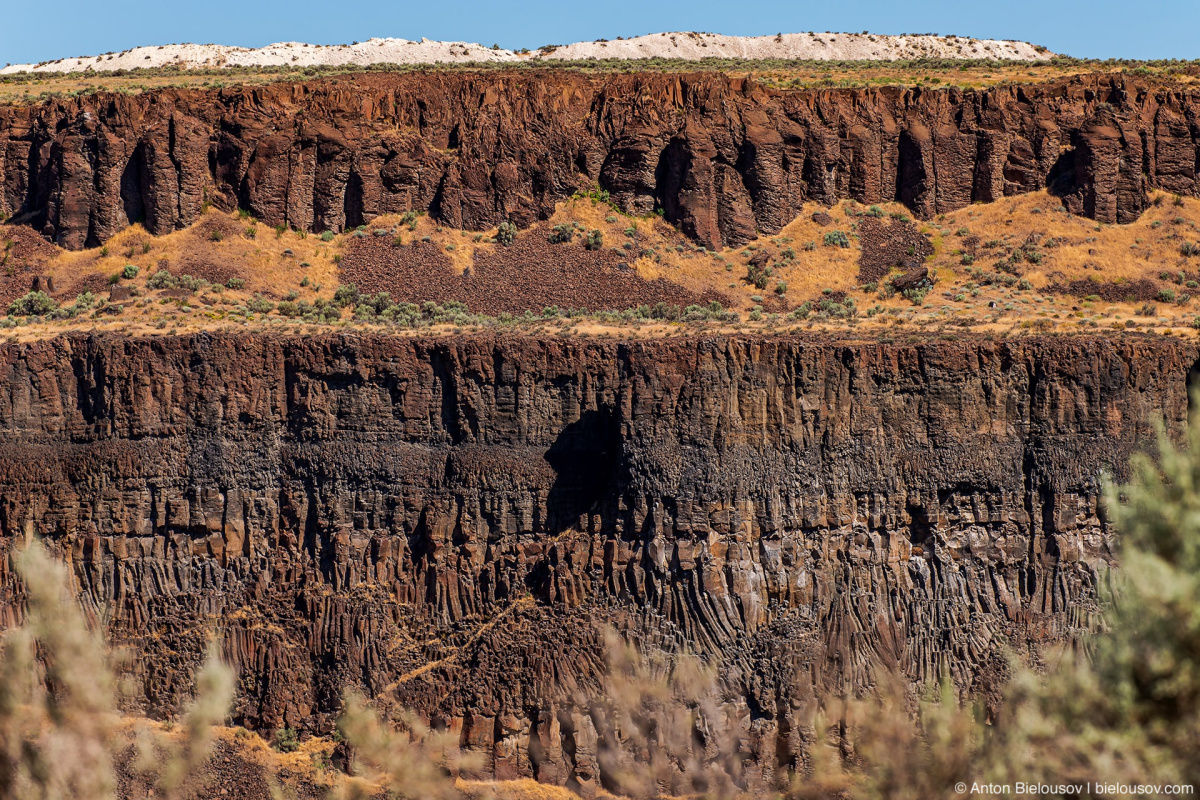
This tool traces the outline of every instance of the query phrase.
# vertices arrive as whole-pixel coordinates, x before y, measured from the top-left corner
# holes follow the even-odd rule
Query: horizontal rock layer
[[[976,91],[887,88],[779,91],[717,73],[604,75],[536,71],[516,74],[368,74],[308,82],[214,90],[162,89],[135,96],[102,93],[0,110],[0,212],[33,225],[64,247],[76,249],[101,243],[136,220],[158,235],[194,222],[206,204],[247,209],[266,223],[314,231],[343,230],[389,212],[426,209],[448,225],[483,230],[509,218],[523,226],[551,215],[555,204],[580,189],[600,185],[627,211],[644,214],[657,209],[706,246],[735,245],[785,226],[805,201],[903,202],[921,217],[1050,186],[1072,210],[1105,222],[1129,222],[1141,214],[1149,187],[1196,195],[1200,153],[1200,93],[1113,75],[1093,75],[1049,85],[1005,86]]]
[[[1149,445],[1158,421],[1177,435],[1187,421],[1187,386],[1200,354],[1186,342],[1131,337],[848,344],[785,336],[603,342],[476,337],[449,339],[341,336],[202,335],[174,338],[69,337],[0,347],[0,546],[6,551],[38,534],[70,565],[82,603],[130,653],[135,705],[155,715],[179,710],[212,632],[241,673],[236,718],[246,725],[327,731],[346,686],[447,722],[484,758],[483,773],[565,782],[586,791],[604,779],[591,705],[605,662],[598,627],[613,624],[655,651],[698,651],[718,661],[751,782],[771,783],[804,752],[806,715],[821,696],[870,688],[882,669],[901,668],[915,684],[949,674],[966,691],[985,691],[1010,650],[1027,653],[1095,628],[1097,587],[1113,558],[1113,538],[1098,502],[1100,471],[1123,476],[1130,454]],[[6,557],[0,568],[0,625],[20,620],[21,588]]]

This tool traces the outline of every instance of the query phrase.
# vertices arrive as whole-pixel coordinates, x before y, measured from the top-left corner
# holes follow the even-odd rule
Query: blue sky
[[[48,5],[26,0],[9,0],[0,24],[0,64],[31,62],[124,49],[135,46],[189,41],[258,46],[285,39],[328,44],[385,36],[463,40],[514,48],[673,30],[692,30],[743,35],[759,35],[795,31],[863,31],[888,34],[933,32],[985,38],[1024,39],[1070,55],[1107,58],[1200,58],[1200,0],[815,0],[691,0],[687,2],[657,2],[653,0],[599,0],[589,3],[542,0],[450,0],[400,3],[383,0],[354,0],[342,3],[325,0],[60,0]]]

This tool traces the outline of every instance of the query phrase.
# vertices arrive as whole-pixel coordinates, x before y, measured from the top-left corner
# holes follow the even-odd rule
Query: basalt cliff
[[[1158,423],[1177,436],[1188,419],[1188,389],[1200,352],[1181,340],[1130,336],[867,343],[782,335],[612,341],[479,335],[444,338],[343,334],[296,337],[267,333],[138,338],[78,334],[0,346],[0,530],[4,549],[39,535],[69,564],[83,605],[130,654],[131,704],[154,715],[177,712],[191,690],[189,676],[214,633],[241,677],[235,718],[251,727],[328,731],[346,687],[415,710],[459,733],[462,746],[482,756],[481,774],[569,784],[586,795],[605,782],[594,704],[605,657],[600,628],[611,625],[652,649],[703,653],[718,663],[749,784],[772,785],[803,756],[812,704],[825,695],[867,690],[883,670],[900,669],[915,685],[948,674],[963,691],[983,694],[1011,651],[1026,657],[1095,629],[1098,588],[1113,561],[1114,543],[1099,500],[1101,471],[1123,477],[1131,454],[1151,446]],[[0,624],[20,619],[21,589],[6,558],[0,578]]]
[[[553,71],[463,74],[436,72],[405,75],[377,73],[258,87],[153,90],[136,96],[101,93],[0,110],[0,213],[33,226],[67,249],[95,246],[137,220],[156,235],[190,225],[208,203],[226,210],[241,207],[266,223],[310,231],[343,230],[389,212],[425,209],[447,225],[482,231],[508,219],[522,226],[550,215],[555,204],[578,190],[600,186],[626,211],[645,214],[657,210],[707,247],[740,244],[789,223],[804,201],[902,202],[920,217],[1048,187],[1073,211],[1106,222],[1130,222],[1144,209],[1148,187],[1195,196],[1200,162],[1200,95],[1118,74],[1081,76],[1055,84],[1005,86],[983,90],[900,88],[777,90],[717,73],[600,75]]]

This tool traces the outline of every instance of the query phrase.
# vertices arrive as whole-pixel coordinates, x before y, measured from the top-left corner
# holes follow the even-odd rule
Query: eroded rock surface
[[[815,338],[701,338],[620,342],[479,337],[448,339],[343,335],[308,337],[221,334],[139,339],[80,335],[0,347],[0,528],[5,549],[39,534],[70,564],[84,605],[128,648],[139,693],[130,701],[153,714],[178,711],[212,632],[241,674],[236,718],[246,725],[328,731],[346,686],[419,711],[460,731],[464,746],[484,754],[483,774],[566,782],[586,792],[603,778],[589,704],[605,660],[598,626],[614,624],[653,649],[699,651],[719,661],[752,781],[771,782],[800,755],[814,698],[871,687],[880,669],[898,666],[915,683],[950,674],[963,690],[983,690],[1009,650],[1024,654],[1092,629],[1096,619],[1095,588],[1113,558],[1113,541],[1098,504],[1100,470],[1123,476],[1130,454],[1149,445],[1157,421],[1178,435],[1187,419],[1187,378],[1200,354],[1186,342],[1134,337],[935,341],[922,344],[838,344]],[[19,620],[21,591],[6,558],[0,578],[0,624]]]
[[[450,226],[484,230],[508,219],[523,226],[549,215],[558,201],[595,184],[609,191],[623,208],[643,215],[660,207],[667,218],[707,246],[735,245],[782,228],[807,200],[830,204],[847,197],[868,203],[901,201],[922,217],[1051,185],[1072,210],[1105,222],[1129,222],[1142,213],[1148,187],[1195,195],[1200,154],[1200,97],[1194,91],[1149,84],[1121,75],[1090,75],[1050,85],[1007,86],[976,91],[890,88],[780,91],[716,73],[605,75],[533,71],[517,74],[375,74],[220,90],[155,90],[136,96],[98,94],[0,110],[0,209],[70,250],[99,244],[136,220],[157,234],[194,223],[206,203],[247,209],[266,223],[314,231],[341,230],[390,212],[424,208]]]

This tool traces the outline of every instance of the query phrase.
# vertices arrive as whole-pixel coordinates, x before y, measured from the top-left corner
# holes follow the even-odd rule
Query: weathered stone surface
[[[880,666],[898,666],[915,682],[949,673],[963,689],[978,688],[1003,662],[1002,653],[1070,639],[1095,625],[1095,586],[1112,560],[1112,537],[1098,504],[1100,470],[1123,476],[1130,453],[1148,445],[1160,420],[1176,435],[1187,421],[1187,378],[1200,356],[1191,343],[1137,337],[941,341],[922,344],[846,344],[786,336],[609,342],[480,337],[448,339],[344,335],[309,337],[208,334],[177,338],[70,337],[0,348],[0,543],[5,550],[39,534],[70,564],[82,602],[130,651],[143,709],[174,712],[190,690],[189,676],[215,630],[241,675],[237,719],[249,725],[328,729],[347,685],[445,721],[467,747],[484,754],[482,774],[598,786],[597,723],[580,697],[595,689],[604,660],[596,626],[613,623],[653,648],[697,650],[719,660],[755,780],[769,782],[802,751],[805,714],[815,697],[870,687]],[[0,560],[0,625],[20,619],[20,589],[7,558]]]
[[[1083,75],[1057,84],[1000,87],[977,91],[886,88],[782,91],[716,73],[603,75],[532,71],[515,74],[377,74],[211,91],[166,89],[135,96],[100,94],[0,109],[0,211],[33,225],[67,249],[98,244],[138,219],[156,234],[195,222],[205,202],[247,209],[266,223],[316,231],[345,229],[389,212],[425,208],[448,225],[483,230],[509,219],[523,226],[552,214],[554,204],[582,187],[603,186],[627,210],[644,214],[661,207],[667,218],[706,245],[738,244],[786,225],[808,199],[830,204],[847,197],[868,203],[899,200],[923,217],[1053,184],[1072,210],[1106,222],[1126,222],[1140,215],[1149,186],[1196,195],[1200,144],[1200,94],[1116,75]]]

